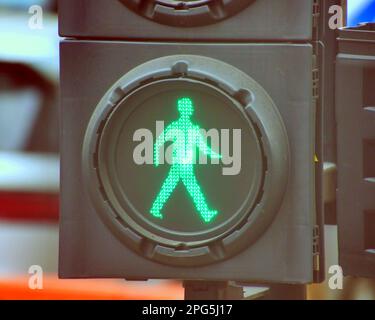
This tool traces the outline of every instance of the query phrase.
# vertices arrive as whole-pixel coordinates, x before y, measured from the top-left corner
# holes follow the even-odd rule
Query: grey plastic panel
[[[375,277],[375,140],[375,93],[374,89],[375,77],[375,29],[374,25],[351,29],[344,29],[340,31],[339,46],[339,54],[337,58],[336,91],[336,111],[338,135],[338,179],[337,200],[339,240],[339,251],[340,263],[346,275],[370,277]]]
[[[346,17],[346,8],[345,4],[346,0],[324,0],[320,10],[319,37],[320,43],[319,50],[321,58],[320,73],[321,90],[320,94],[324,102],[324,161],[336,163],[336,130],[335,107],[335,62],[337,54],[338,45],[336,40],[337,36],[337,30],[330,29],[329,25],[329,21],[332,16],[329,12],[329,8],[333,5],[341,5],[344,10],[344,14]]]
[[[175,279],[189,279],[259,281],[293,283],[308,283],[313,281],[313,230],[315,223],[315,166],[314,162],[315,132],[315,105],[312,98],[312,46],[308,44],[192,44],[76,41],[71,40],[61,43],[61,111],[62,121],[61,144],[61,186],[62,194],[61,203],[60,256],[59,275],[64,278],[106,277],[134,279],[146,278]],[[207,56],[229,63],[251,76],[267,91],[277,106],[286,126],[291,150],[291,168],[287,190],[281,208],[272,224],[255,243],[231,259],[212,265],[193,268],[167,266],[146,260],[129,249],[105,226],[95,211],[83,182],[81,167],[82,144],[87,125],[98,102],[115,81],[136,66],[151,59],[171,54],[193,54]]]
[[[313,20],[313,0],[256,0],[246,8],[239,13],[219,22],[207,26],[182,28],[164,25],[149,20],[127,8],[120,0],[59,0],[59,31],[61,36],[72,37],[99,38],[173,40],[199,40],[218,39],[231,41],[256,39],[307,40],[312,38]]]

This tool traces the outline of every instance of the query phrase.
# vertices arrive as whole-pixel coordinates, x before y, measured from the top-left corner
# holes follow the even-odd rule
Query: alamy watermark
[[[342,6],[338,5],[331,5],[328,12],[331,15],[328,22],[329,28],[333,30],[344,27],[344,10]]]
[[[43,270],[41,266],[39,265],[31,265],[28,270],[28,272],[30,275],[29,279],[28,284],[29,289],[34,290],[42,290],[43,288]]]
[[[329,277],[328,281],[328,285],[331,290],[342,290],[343,288],[343,281],[344,277],[343,274],[343,270],[341,266],[337,265],[333,265],[329,267],[328,272],[329,274],[333,274]]]
[[[133,150],[133,156],[134,162],[138,165],[151,165],[155,164],[155,158],[159,159],[157,164],[167,164],[171,165],[177,162],[181,164],[202,164],[223,165],[222,172],[223,175],[238,175],[241,170],[241,129],[220,129],[212,128],[208,130],[194,127],[186,130],[179,128],[174,128],[164,135],[165,127],[164,121],[155,121],[155,136],[166,143],[154,143],[154,134],[151,130],[144,128],[140,128],[133,133],[133,142],[139,142]],[[220,153],[220,157],[214,155]]]
[[[28,12],[30,15],[28,22],[28,25],[30,29],[34,30],[43,29],[43,9],[41,6],[37,5],[32,5],[31,7],[30,5]]]

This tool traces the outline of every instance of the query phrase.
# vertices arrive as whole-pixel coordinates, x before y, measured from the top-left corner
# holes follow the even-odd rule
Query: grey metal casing
[[[309,44],[194,44],[65,40],[61,44],[61,194],[60,243],[59,276],[63,278],[112,278],[143,279],[147,278],[258,281],[296,283],[308,283],[313,281],[313,230],[316,223],[316,201],[321,202],[316,197],[314,153],[316,140],[315,104],[312,95],[313,47]],[[173,267],[156,263],[141,257],[126,247],[103,223],[96,212],[83,181],[81,164],[82,144],[87,125],[98,102],[115,81],[136,66],[151,59],[171,54],[191,54],[207,56],[229,63],[251,76],[267,91],[279,109],[287,130],[291,152],[291,167],[288,186],[282,205],[274,221],[264,234],[251,246],[229,260],[197,268]]]
[[[313,38],[313,0],[256,0],[241,12],[217,23],[206,26],[183,28],[169,26],[157,23],[135,13],[118,0],[61,0],[59,4],[59,29],[60,35],[66,37],[131,39],[170,40],[186,41],[209,40],[217,39],[229,41],[259,39],[270,40],[274,39],[285,40],[308,40]]]

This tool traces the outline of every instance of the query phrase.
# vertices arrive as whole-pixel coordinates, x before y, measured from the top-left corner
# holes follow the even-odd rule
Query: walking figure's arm
[[[173,133],[172,134],[173,129],[172,126],[169,126],[158,136],[154,145],[154,164],[157,168],[158,167],[160,163],[159,154],[160,147],[164,145],[165,143],[166,142],[172,139]]]
[[[198,146],[201,151],[212,158],[222,159],[222,155],[213,151],[207,144],[205,140],[202,136],[200,132],[198,132],[198,137],[197,135],[198,142]]]

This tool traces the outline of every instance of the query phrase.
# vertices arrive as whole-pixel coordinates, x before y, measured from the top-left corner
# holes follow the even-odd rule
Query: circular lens
[[[124,220],[134,220],[141,226],[152,233],[173,241],[193,242],[207,240],[217,236],[222,236],[248,215],[261,189],[264,168],[262,152],[256,130],[241,105],[218,89],[199,81],[170,79],[156,82],[143,86],[120,102],[107,121],[104,127],[98,149],[99,168],[104,187],[111,203],[116,203],[118,212]],[[154,154],[156,145],[160,141],[160,164],[156,166]],[[164,134],[165,140],[159,140]]]

